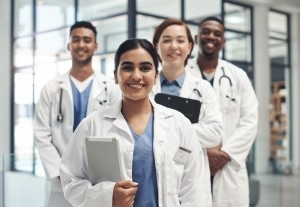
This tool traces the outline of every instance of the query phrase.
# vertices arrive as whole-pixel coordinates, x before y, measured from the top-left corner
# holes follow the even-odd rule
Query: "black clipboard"
[[[179,111],[187,117],[191,122],[192,123],[198,123],[199,116],[201,107],[201,102],[198,100],[191,99],[187,98],[184,98],[177,96],[167,94],[159,93],[155,95],[155,102],[162,105],[176,110]]]
[[[120,160],[119,144],[118,139],[114,138],[89,137],[88,137],[85,139],[89,170],[90,176],[90,180],[92,183],[94,185],[100,182],[107,181],[111,181],[116,182],[121,180],[121,176],[122,170]]]

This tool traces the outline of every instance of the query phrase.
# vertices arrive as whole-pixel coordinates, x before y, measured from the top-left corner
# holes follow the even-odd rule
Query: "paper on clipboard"
[[[87,137],[85,139],[86,147],[90,176],[90,180],[93,185],[105,181],[111,181],[116,182],[121,180],[121,175],[122,171],[120,159],[119,144],[118,139],[114,138]]]
[[[179,111],[187,117],[191,122],[192,123],[198,123],[199,116],[201,107],[201,102],[197,100],[186,98],[181,97],[167,94],[159,93],[155,95],[155,101],[159,104],[166,106],[166,107],[174,109]]]

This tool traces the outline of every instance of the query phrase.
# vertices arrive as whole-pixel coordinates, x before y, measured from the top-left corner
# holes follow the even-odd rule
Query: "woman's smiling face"
[[[139,48],[131,50],[125,52],[121,55],[117,71],[115,74],[115,81],[117,85],[118,83],[123,94],[123,98],[133,100],[139,100],[147,98],[152,89],[153,86],[156,82],[157,75],[155,65],[152,56],[143,48],[139,47]]]

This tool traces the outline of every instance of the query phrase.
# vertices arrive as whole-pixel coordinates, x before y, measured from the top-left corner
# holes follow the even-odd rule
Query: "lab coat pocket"
[[[178,193],[179,193],[182,178],[184,169],[184,164],[174,161],[174,157],[176,153],[176,151],[166,150],[164,154],[165,172],[165,182],[164,184],[165,194],[167,201],[167,205],[170,206],[175,207],[180,206],[179,197]]]
[[[235,114],[239,113],[239,107],[241,103],[241,94],[233,89],[232,89],[228,91],[226,91],[220,90],[220,97],[219,102],[221,110],[224,114]]]

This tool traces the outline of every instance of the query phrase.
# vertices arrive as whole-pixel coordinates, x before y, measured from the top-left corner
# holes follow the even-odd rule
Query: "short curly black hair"
[[[97,34],[97,31],[95,27],[96,26],[93,26],[91,22],[85,21],[79,21],[75,23],[71,26],[70,31],[70,37],[72,32],[72,31],[77,28],[81,28],[82,27],[87,28],[92,30],[96,38]]]

